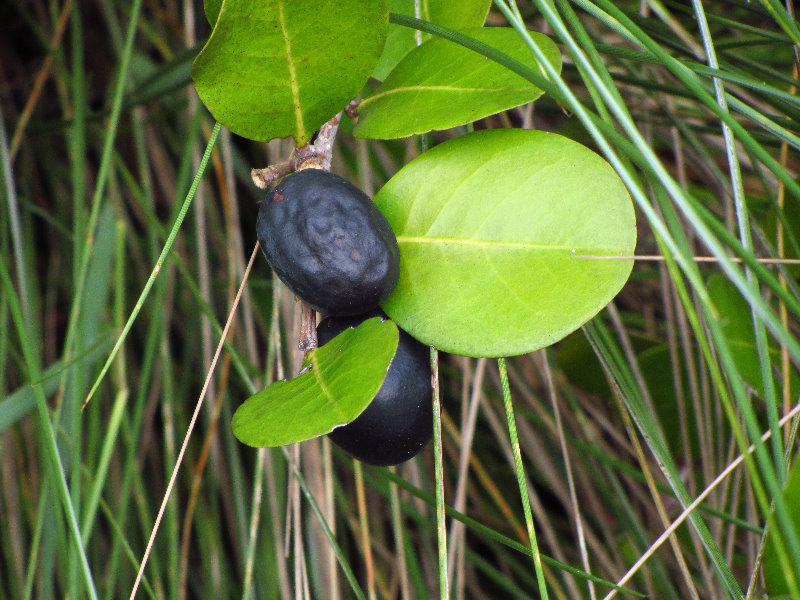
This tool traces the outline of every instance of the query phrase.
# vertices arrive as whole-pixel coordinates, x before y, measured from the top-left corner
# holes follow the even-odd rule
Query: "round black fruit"
[[[429,349],[400,329],[399,344],[384,381],[378,393],[367,408],[351,423],[333,430],[328,437],[357,460],[377,466],[386,466],[399,464],[418,454],[432,437],[432,394],[429,357]],[[378,310],[368,314],[345,318],[327,318],[321,321],[317,328],[319,344],[323,345],[347,328],[356,326],[369,317],[381,315]]]
[[[339,176],[317,169],[304,169],[284,178],[260,205],[257,222],[257,235],[263,252],[273,270],[294,294],[317,311],[327,315],[346,316],[361,314],[373,309],[389,297],[397,282],[399,274],[399,253],[396,239],[387,221],[366,194]]]

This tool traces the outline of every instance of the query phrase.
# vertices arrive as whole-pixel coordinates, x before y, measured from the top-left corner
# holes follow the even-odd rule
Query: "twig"
[[[293,155],[295,170],[301,170],[307,168],[316,168],[329,171],[331,165],[333,146],[341,118],[341,112],[334,117],[320,128],[319,132],[313,144],[308,144],[297,149]]]
[[[313,144],[308,144],[294,150],[289,160],[260,169],[252,169],[251,174],[254,184],[261,189],[267,189],[271,183],[293,172],[308,168],[314,168],[329,171],[331,166],[333,147],[342,115],[341,111],[321,127]],[[301,328],[298,347],[305,355],[318,346],[316,330],[316,313],[312,308],[303,303],[302,307]],[[346,110],[350,110],[354,103],[350,103]]]
[[[260,169],[251,169],[251,176],[255,185],[261,189],[267,189],[271,183],[293,172],[308,168],[315,168],[329,171],[331,164],[333,145],[338,129],[342,113],[340,112],[321,127],[313,144],[308,144],[294,150],[289,160]]]
[[[265,168],[251,170],[251,176],[254,183],[259,189],[267,189],[272,182],[277,180],[294,171],[293,161],[291,159]]]
[[[306,304],[302,302],[302,310],[299,348],[305,355],[318,346],[318,341],[316,327],[316,314],[314,310]]]
[[[345,113],[349,118],[354,119],[358,116],[358,108],[360,104],[360,101],[352,101],[344,110]]]

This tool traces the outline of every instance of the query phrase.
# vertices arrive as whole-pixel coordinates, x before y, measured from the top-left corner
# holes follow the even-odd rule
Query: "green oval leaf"
[[[222,4],[211,36],[194,63],[192,75],[199,96],[216,119],[235,133],[256,141],[291,136],[302,146],[320,126],[334,116],[358,94],[368,79],[381,53],[388,29],[388,8],[385,0],[226,0]]]
[[[719,324],[728,342],[731,354],[743,380],[756,391],[759,397],[765,397],[764,387],[755,335],[752,324],[752,313],[749,305],[735,285],[720,272],[710,275],[706,283],[707,290],[719,315]],[[790,396],[794,397],[800,383],[797,372],[793,369],[789,373]],[[780,348],[774,343],[769,346],[769,353],[776,364],[780,364]]]
[[[410,162],[383,187],[374,199],[397,235],[401,261],[399,283],[382,309],[403,329],[422,342],[453,353],[471,356],[506,356],[529,352],[556,342],[591,318],[619,292],[632,269],[632,260],[614,258],[633,254],[636,235],[633,205],[622,182],[607,162],[580,144],[556,134],[537,131],[508,129],[480,131],[445,142]]]
[[[480,27],[484,24],[492,0],[461,0],[457,3],[450,0],[428,0],[420,5],[420,19],[455,30]],[[405,55],[416,47],[416,30],[390,23],[385,47],[372,76],[382,82]],[[389,0],[389,12],[415,17],[415,0]],[[430,34],[421,33],[423,42],[430,38]]]
[[[383,139],[401,138],[435,129],[441,130],[469,123],[492,114],[530,102],[542,95],[541,90],[519,75],[478,53],[446,39],[438,38],[426,42],[408,54],[397,66],[373,95],[362,101],[358,110],[359,117],[353,133],[360,137]],[[529,67],[538,69],[537,63],[525,43],[512,28],[493,27],[466,30],[462,33],[495,48]],[[532,38],[558,71],[561,67],[560,53],[554,42],[543,34],[531,33]]]
[[[322,347],[311,351],[306,359],[309,370],[290,381],[277,381],[246,400],[234,413],[232,425],[234,435],[243,443],[256,447],[274,447],[305,440],[328,433],[334,428],[351,422],[367,407],[380,388],[398,345],[398,330],[393,322],[376,317],[365,321],[354,329],[348,329]]]
[[[215,24],[219,14],[222,2],[222,0],[204,0],[204,11],[207,19],[209,23],[213,28],[214,23]]]

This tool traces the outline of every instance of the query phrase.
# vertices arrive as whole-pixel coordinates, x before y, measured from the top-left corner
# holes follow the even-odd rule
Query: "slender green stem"
[[[113,454],[120,429],[125,420],[130,392],[121,375],[119,379],[119,390],[116,394],[110,415],[103,429],[104,438],[97,466],[91,477],[91,485],[83,511],[81,530],[83,539],[88,540],[91,533],[109,471]],[[125,268],[125,224],[119,220],[116,225],[116,239],[115,252],[116,258],[115,287],[116,291],[114,300],[115,314],[122,314],[123,307],[122,298],[124,294]]]
[[[217,121],[213,129],[198,169],[179,213],[153,269],[134,307],[128,320],[125,325],[101,371],[95,381],[84,402],[84,406],[89,402],[99,386],[126,338],[148,295],[170,251],[178,232],[192,202],[195,193],[204,172],[220,130],[220,125]]]
[[[83,543],[77,516],[72,501],[68,484],[47,402],[41,385],[33,385],[39,422],[44,431],[47,458],[50,462],[53,470],[52,474],[55,480],[67,522],[77,554],[83,578],[89,597],[93,600],[98,598],[91,570]],[[6,298],[8,299],[10,312],[21,342],[23,355],[29,380],[36,381],[40,379],[40,358],[32,343],[35,338],[28,331],[20,303],[4,261],[0,260],[0,277]]]
[[[508,424],[509,434],[523,509],[531,550],[532,557],[542,600],[548,600],[547,588],[533,520],[530,499],[524,467],[522,460],[517,431],[505,359],[501,357],[498,361],[498,365],[502,387],[504,406]]]
[[[433,420],[434,464],[436,484],[436,507],[440,594],[441,600],[447,600],[449,596],[449,585],[447,565],[448,561],[444,493],[442,447],[441,424],[441,407],[439,381],[438,351],[432,346],[430,350],[431,372],[431,378],[433,393]]]
[[[777,424],[779,419],[777,401],[765,327],[755,310],[751,308],[752,317],[767,414],[772,432],[773,458],[779,478],[782,470],[784,448]],[[744,251],[753,252],[753,243],[750,225],[750,215],[746,203],[740,163],[733,133],[727,124],[721,123],[722,131],[729,163],[730,181],[732,187],[740,241]],[[701,1],[693,0],[693,5],[709,65],[713,70],[718,68],[716,53]],[[719,79],[714,77],[713,83],[717,101],[721,110],[727,111],[724,83]],[[754,294],[759,294],[758,281],[750,267],[744,266],[745,276]]]
[[[45,524],[45,518],[43,518],[46,512],[45,507],[49,498],[50,479],[44,479],[36,508],[38,517],[36,523],[30,545],[29,558],[23,593],[23,599],[29,600],[33,597],[35,582],[35,578],[38,571],[37,567],[39,558],[39,554],[42,544],[42,540]]]
[[[783,30],[792,40],[795,45],[800,45],[800,29],[795,21],[785,8],[776,0],[760,0],[760,4],[770,13]]]
[[[767,415],[772,434],[771,438],[776,479],[782,483],[784,474],[783,465],[784,455],[783,439],[780,434],[777,396],[774,383],[766,333],[763,323],[754,309],[750,307]],[[747,251],[752,251],[753,244],[750,226],[750,215],[746,205],[743,183],[736,145],[731,129],[723,122],[722,131],[727,153],[740,241],[743,248]],[[714,69],[718,68],[716,53],[702,4],[697,0],[692,0],[696,17],[703,40],[709,66]],[[774,536],[781,564],[787,574],[786,580],[793,596],[797,596],[800,592],[782,536],[778,533]],[[717,101],[721,110],[727,110],[723,82],[715,77],[713,81]],[[750,268],[745,266],[745,276],[755,295],[759,293],[758,281]],[[770,504],[770,512],[774,509],[776,498]]]
[[[258,530],[261,514],[261,504],[264,488],[263,484],[266,460],[270,460],[268,448],[261,448],[258,452],[254,473],[252,496],[252,509],[246,548],[244,578],[242,586],[242,600],[247,600],[251,599],[254,566],[258,536]]]
[[[14,253],[15,266],[17,270],[22,303],[22,309],[28,323],[34,322],[30,317],[30,290],[27,278],[22,240],[22,231],[19,206],[16,193],[15,184],[5,125],[5,117],[0,106],[0,167],[5,188],[6,203],[8,208],[10,229]]]
[[[71,354],[74,341],[79,328],[80,314],[89,268],[89,263],[93,254],[95,229],[100,218],[102,202],[104,197],[113,159],[114,145],[122,111],[125,88],[142,4],[142,0],[134,0],[131,7],[129,23],[124,47],[118,67],[119,74],[114,89],[112,110],[107,128],[90,211],[84,234],[86,238],[77,240],[78,244],[83,244],[77,252],[80,256],[77,282],[73,296],[64,347],[67,358]]]
[[[530,547],[510,538],[456,510],[452,506],[444,505],[447,516],[462,523],[479,536],[488,542],[496,542],[506,547],[529,556],[533,555]],[[585,580],[609,587],[633,596],[643,597],[643,595],[629,588],[618,586],[611,582],[545,555],[540,555],[543,563]],[[429,493],[416,487],[392,471],[383,469],[379,470],[375,468],[365,472],[373,475],[377,480],[384,478],[429,505],[434,505],[436,501],[435,497]],[[417,517],[422,524],[423,516]]]

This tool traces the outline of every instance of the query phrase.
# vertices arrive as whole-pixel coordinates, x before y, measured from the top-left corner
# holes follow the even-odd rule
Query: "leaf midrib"
[[[429,91],[440,92],[445,91],[477,93],[490,92],[490,93],[507,92],[521,92],[539,91],[531,84],[520,87],[490,87],[486,88],[476,87],[468,87],[437,85],[414,85],[398,87],[377,93],[365,99],[361,103],[362,107],[371,103],[378,99],[403,92],[420,91]]]
[[[507,248],[517,248],[547,250],[562,250],[569,251],[587,248],[600,252],[607,251],[610,253],[614,251],[624,250],[621,248],[613,248],[599,249],[595,246],[589,246],[581,244],[566,245],[556,244],[540,244],[529,242],[506,242],[490,240],[478,240],[468,239],[446,238],[423,236],[397,236],[397,240],[398,244],[434,244],[468,246],[476,246],[480,248],[492,247]]]
[[[309,357],[312,367],[311,371],[313,374],[320,388],[323,392],[328,400],[329,404],[336,410],[339,416],[340,420],[345,420],[345,416],[341,408],[323,380],[320,366],[317,358],[316,353],[312,352]]]
[[[306,138],[303,118],[301,108],[299,94],[299,88],[297,80],[297,76],[292,54],[291,45],[287,29],[284,13],[284,2],[278,2],[279,14],[279,18],[286,48],[287,64],[289,70],[290,80],[290,85],[292,94],[294,109],[297,132],[297,137],[296,141],[299,145]]]

